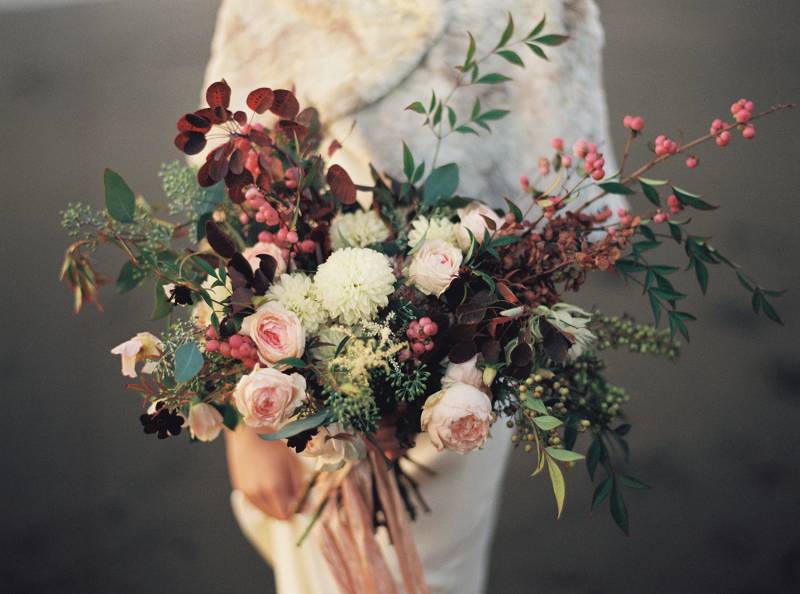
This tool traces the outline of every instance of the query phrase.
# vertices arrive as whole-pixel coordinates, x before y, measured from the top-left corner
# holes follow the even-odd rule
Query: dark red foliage
[[[258,114],[262,114],[272,107],[274,98],[274,94],[272,90],[268,88],[260,88],[252,91],[249,94],[246,101],[248,107]]]
[[[353,204],[356,200],[356,187],[349,175],[340,165],[332,165],[328,170],[326,178],[331,190],[338,200],[344,204]]]
[[[206,100],[210,108],[213,108],[221,107],[227,109],[230,102],[231,90],[228,84],[223,80],[211,84],[206,91]]]
[[[273,113],[284,119],[290,120],[295,118],[299,111],[299,103],[292,92],[284,89],[274,90],[272,103],[269,109]]]

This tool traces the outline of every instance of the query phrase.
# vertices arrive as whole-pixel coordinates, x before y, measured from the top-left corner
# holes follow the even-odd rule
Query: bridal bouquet
[[[565,499],[564,471],[584,459],[590,480],[597,481],[592,508],[607,500],[615,523],[629,531],[623,491],[648,488],[642,481],[620,471],[614,452],[627,454],[626,392],[606,379],[602,352],[613,348],[674,359],[694,317],[680,306],[686,295],[674,280],[682,270],[658,259],[667,244],[677,244],[702,293],[706,292],[711,268],[729,268],[752,299],[753,310],[781,323],[770,299],[781,295],[758,284],[705,238],[691,231],[692,216],[717,207],[669,181],[644,177],[655,166],[678,157],[691,169],[700,163],[694,152],[703,143],[726,147],[734,138],[753,139],[756,119],[789,106],[778,106],[759,113],[749,99],[734,102],[728,118],[714,119],[707,133],[682,144],[662,134],[647,142],[643,117],[625,117],[629,135],[619,171],[608,171],[601,149],[588,139],[552,139],[552,154],[540,157],[536,176],[520,178],[520,194],[503,211],[486,205],[496,197],[459,195],[459,164],[423,160],[397,139],[405,176],[395,180],[373,169],[369,185],[357,185],[341,166],[325,164],[342,144],[334,140],[319,153],[323,130],[314,108],[301,109],[292,90],[257,88],[247,96],[248,113],[230,105],[231,88],[223,80],[208,87],[205,107],[179,118],[175,145],[189,156],[210,148],[199,171],[175,161],[161,169],[166,206],[155,205],[136,195],[116,172],[105,171],[106,208],[100,212],[76,203],[63,212],[64,225],[75,240],[67,251],[62,276],[74,291],[76,311],[86,301],[96,303],[100,278],[89,257],[100,244],[113,244],[127,256],[115,284],[122,293],[149,282],[154,299],[152,318],[170,320],[160,337],[144,331],[111,350],[122,358],[122,373],[136,381],[128,386],[143,395],[143,431],[165,438],[187,430],[193,440],[209,441],[242,423],[316,461],[317,518],[332,513],[361,489],[360,517],[370,527],[387,524],[396,547],[405,546],[400,517],[425,503],[399,461],[412,457],[416,436],[426,432],[435,448],[467,454],[485,445],[496,422],[514,427],[513,443],[536,456],[534,474],[547,470],[560,515]],[[522,66],[519,47],[541,57],[568,38],[544,31],[544,20],[516,42],[511,18],[497,45],[479,57],[471,35],[464,62],[456,68],[454,89],[408,105],[437,138],[480,136],[509,111],[475,103],[470,113],[457,114],[450,104],[453,94],[475,86],[508,84],[509,77],[486,68],[491,58]],[[570,305],[568,296],[596,274],[615,274],[635,284],[653,309],[653,325]],[[378,429],[393,431],[405,454],[387,456],[376,443]],[[625,195],[635,207],[614,212],[603,203],[609,195]],[[628,169],[634,147],[643,144],[644,164]],[[273,114],[272,127],[253,122],[254,114]]]

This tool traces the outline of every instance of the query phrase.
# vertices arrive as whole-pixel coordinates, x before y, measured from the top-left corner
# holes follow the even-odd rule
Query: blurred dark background
[[[230,512],[222,442],[200,448],[178,439],[163,443],[140,432],[137,396],[126,391],[109,348],[136,332],[150,312],[149,294],[105,295],[106,313],[70,314],[70,297],[56,278],[66,240],[57,213],[69,200],[101,205],[103,167],[120,171],[136,190],[150,197],[159,195],[158,165],[177,156],[171,142],[175,118],[196,103],[217,7],[217,0],[135,1],[56,6],[43,2],[0,2],[0,104],[2,108],[2,241],[0,251],[4,292],[0,365],[3,398],[0,591],[12,593],[272,592],[270,571],[241,535]],[[789,113],[760,122],[755,142],[738,140],[725,150],[705,147],[698,170],[663,170],[724,207],[699,225],[765,285],[790,289],[778,304],[787,324],[782,328],[751,314],[747,298],[731,274],[714,268],[708,297],[687,303],[700,319],[678,364],[617,353],[611,374],[635,397],[627,409],[633,423],[631,472],[655,486],[654,491],[631,494],[632,536],[627,539],[614,527],[605,509],[589,515],[590,487],[581,467],[570,473],[566,514],[557,522],[548,481],[527,478],[534,460],[519,452],[510,466],[492,559],[490,593],[787,593],[800,591],[800,393],[798,234],[799,217],[800,113]],[[761,106],[800,98],[800,3],[781,1],[601,0],[607,34],[606,72],[611,114],[618,150],[624,140],[620,120],[629,111],[647,116],[647,132],[696,133],[743,95]],[[581,294],[582,305],[602,304],[649,319],[638,291],[608,280]],[[111,275],[121,260],[114,255],[99,261]],[[682,283],[697,294],[692,277]]]

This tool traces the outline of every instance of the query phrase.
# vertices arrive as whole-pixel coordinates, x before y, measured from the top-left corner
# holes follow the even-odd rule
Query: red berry
[[[205,344],[205,348],[206,352],[214,352],[218,350],[220,345],[220,343],[216,340],[210,339],[212,340],[207,340]]]
[[[241,346],[243,342],[243,338],[241,335],[235,334],[229,338],[229,343],[232,349],[233,348],[237,348]]]
[[[229,357],[231,354],[231,348],[229,343],[227,342],[220,342],[219,347],[219,352],[224,356]]]

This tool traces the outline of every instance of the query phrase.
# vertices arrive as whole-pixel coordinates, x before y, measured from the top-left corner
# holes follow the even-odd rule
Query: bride
[[[204,86],[224,77],[234,90],[233,103],[244,104],[247,92],[256,87],[295,88],[301,104],[318,108],[329,139],[338,138],[344,146],[334,156],[358,184],[370,181],[368,163],[399,178],[402,161],[399,139],[404,139],[414,154],[431,162],[436,140],[404,106],[430,97],[431,89],[447,93],[466,49],[466,31],[472,31],[479,48],[490,49],[504,28],[508,11],[525,34],[546,13],[549,31],[569,34],[571,41],[550,51],[549,62],[526,55],[526,69],[498,66],[516,79],[512,84],[477,88],[482,104],[511,109],[511,116],[496,123],[490,143],[476,143],[468,137],[447,140],[439,153],[438,164],[456,161],[462,164],[460,194],[482,199],[517,196],[516,179],[535,170],[538,156],[549,154],[549,139],[561,134],[569,144],[584,137],[610,150],[601,68],[602,30],[594,0],[494,1],[464,0],[222,0]],[[466,594],[484,591],[490,548],[504,470],[511,445],[509,429],[497,423],[485,450],[464,456],[452,452],[436,453],[426,436],[420,436],[410,455],[421,465],[406,468],[419,482],[432,513],[421,516],[412,527],[431,594]],[[274,569],[279,594],[310,594],[337,591],[318,545],[310,539],[300,547],[294,546],[309,518],[291,513],[309,472],[303,460],[283,444],[263,441],[251,430],[244,427],[226,434],[234,511],[243,531]],[[472,96],[460,103],[457,95],[453,106],[461,113],[470,110]],[[371,195],[359,195],[359,202],[367,207]],[[434,478],[420,469],[424,465],[437,473]]]

